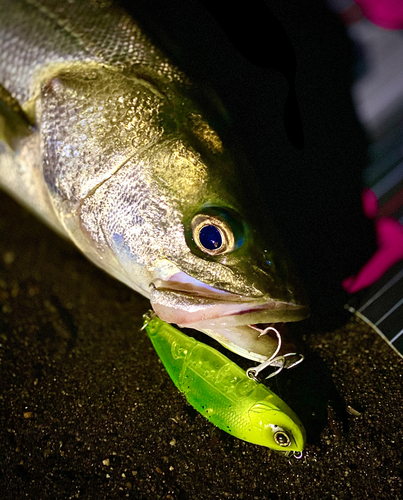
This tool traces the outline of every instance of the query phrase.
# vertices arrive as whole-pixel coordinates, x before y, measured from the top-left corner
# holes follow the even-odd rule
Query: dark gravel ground
[[[2,499],[110,498],[219,499],[227,498],[354,499],[401,499],[403,494],[403,398],[402,391],[403,361],[367,326],[340,310],[341,327],[323,331],[315,318],[306,323],[301,333],[305,339],[307,359],[302,366],[282,376],[276,389],[300,416],[308,431],[308,442],[303,459],[286,459],[267,450],[235,439],[214,427],[191,408],[169,379],[144,332],[140,332],[141,316],[148,308],[148,301],[106,275],[88,262],[67,242],[61,239],[5,195],[0,192],[0,320],[1,342],[0,482]]]

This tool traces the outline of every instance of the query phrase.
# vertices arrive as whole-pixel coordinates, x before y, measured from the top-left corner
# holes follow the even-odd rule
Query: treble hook
[[[258,375],[269,366],[279,366],[276,370],[268,375],[265,379],[269,379],[277,375],[285,368],[287,360],[286,358],[293,356],[298,358],[286,368],[291,368],[296,366],[304,360],[304,356],[299,353],[286,353],[282,355],[277,356],[281,348],[282,342],[280,333],[273,327],[269,327],[262,331],[258,337],[259,338],[264,335],[266,335],[269,330],[271,330],[275,332],[278,340],[278,344],[276,349],[272,356],[258,366],[247,369],[246,373],[248,377],[258,382],[259,380]]]
[[[278,344],[276,349],[272,356],[258,366],[247,369],[246,373],[248,377],[256,381],[259,381],[258,378],[259,373],[269,366],[272,366],[274,360],[278,359],[276,357],[281,348],[282,342],[280,333],[273,327],[269,326],[259,334],[258,338],[262,337],[262,336],[267,334],[270,330],[275,332],[276,336],[277,336]],[[285,363],[285,359],[280,368],[265,378],[267,379],[272,377],[278,374],[283,368]]]
[[[155,316],[156,318],[156,314],[153,310],[149,310],[148,312],[143,315],[144,323],[140,330],[141,331],[143,331],[154,318]]]

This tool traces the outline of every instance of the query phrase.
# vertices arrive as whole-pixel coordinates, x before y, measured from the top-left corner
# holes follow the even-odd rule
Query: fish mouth
[[[257,361],[262,362],[269,358],[278,347],[278,338],[274,335],[260,335],[269,326],[276,328],[286,340],[281,350],[290,352],[294,349],[287,338],[287,329],[285,323],[300,321],[310,316],[309,306],[263,296],[259,297],[250,297],[236,294],[218,289],[189,277],[183,273],[178,273],[167,280],[156,279],[152,284],[151,301],[153,309],[162,320],[184,327],[198,330],[214,338],[228,349],[246,358]]]

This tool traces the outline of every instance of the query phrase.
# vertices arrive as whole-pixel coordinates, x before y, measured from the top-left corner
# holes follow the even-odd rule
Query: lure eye
[[[283,431],[277,431],[274,435],[274,439],[277,445],[284,447],[286,447],[290,445],[291,441],[288,435]]]
[[[214,215],[206,214],[198,214],[192,218],[191,226],[193,239],[199,249],[210,255],[218,255],[227,253],[233,251],[235,247],[235,239],[231,228],[227,222],[222,218]]]

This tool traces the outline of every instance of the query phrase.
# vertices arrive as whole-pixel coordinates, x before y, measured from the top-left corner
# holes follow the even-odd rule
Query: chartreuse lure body
[[[241,368],[215,349],[192,338],[157,317],[151,319],[145,315],[145,328],[162,362],[178,389],[185,394],[189,403],[211,422],[221,429],[238,438],[252,443],[268,447],[278,452],[295,453],[302,452],[305,444],[305,431],[297,416],[278,396],[265,386],[249,378]]]

